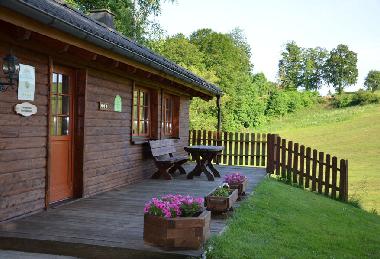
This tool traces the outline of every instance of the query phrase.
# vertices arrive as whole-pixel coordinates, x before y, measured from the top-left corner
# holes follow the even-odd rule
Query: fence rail
[[[198,130],[189,131],[189,145],[220,145],[226,147],[219,156],[217,156],[214,162],[218,164],[227,165],[238,165],[247,166],[266,167],[267,155],[267,134],[255,133],[224,132],[218,133],[214,131]]]
[[[284,139],[277,135],[273,134],[267,134],[267,173],[274,174],[303,187],[308,188],[315,192],[334,198],[338,198],[343,201],[347,201],[348,197],[348,161],[343,159],[338,160],[338,158],[310,148]]]

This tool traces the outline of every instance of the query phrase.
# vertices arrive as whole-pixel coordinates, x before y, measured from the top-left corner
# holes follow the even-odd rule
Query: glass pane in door
[[[70,82],[70,77],[66,75],[58,73],[53,73],[52,77],[52,81],[50,103],[50,135],[55,136],[65,136],[70,134],[70,123],[71,107],[71,103]]]

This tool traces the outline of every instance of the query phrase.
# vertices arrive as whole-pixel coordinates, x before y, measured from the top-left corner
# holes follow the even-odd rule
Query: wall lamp
[[[5,74],[7,82],[1,82],[0,80],[0,92],[3,92],[7,90],[10,85],[13,89],[13,87],[17,78],[19,73],[20,67],[17,57],[11,54],[9,54],[3,58],[3,62],[2,69],[4,74]]]

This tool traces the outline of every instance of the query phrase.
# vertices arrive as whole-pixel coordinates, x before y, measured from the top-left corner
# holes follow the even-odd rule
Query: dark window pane
[[[64,116],[62,117],[57,117],[57,135],[61,135],[59,136],[65,135],[69,135],[69,118],[68,116]]]
[[[66,75],[62,75],[62,94],[69,94],[69,77]]]
[[[143,116],[144,120],[148,120],[149,118],[149,109],[150,108],[146,107],[144,109],[144,118]]]
[[[143,102],[144,106],[148,106],[149,104],[149,94],[146,92],[144,92],[144,104]]]
[[[144,124],[144,132],[146,135],[149,131],[149,121],[145,121]]]
[[[70,97],[68,96],[58,96],[58,100],[57,111],[58,114],[62,114],[69,115],[70,113]]]

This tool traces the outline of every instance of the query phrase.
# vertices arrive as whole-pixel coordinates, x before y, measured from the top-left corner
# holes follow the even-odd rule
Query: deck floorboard
[[[81,199],[23,218],[0,224],[0,249],[4,249],[56,254],[92,258],[177,258],[189,256],[199,256],[203,253],[202,249],[196,250],[166,251],[143,242],[143,209],[146,202],[152,197],[170,193],[189,194],[203,197],[223,181],[218,178],[213,182],[207,181],[206,176],[202,175],[191,180],[187,180],[184,175],[174,177],[173,181],[147,179],[135,184],[121,187],[87,198]],[[249,178],[248,192],[252,192],[255,187],[265,176],[265,169],[261,168],[226,166],[216,166],[222,176],[231,172],[242,172]],[[211,234],[219,234],[224,228],[226,224],[226,217],[216,217],[211,220]],[[194,164],[186,164],[186,170],[190,171]]]

